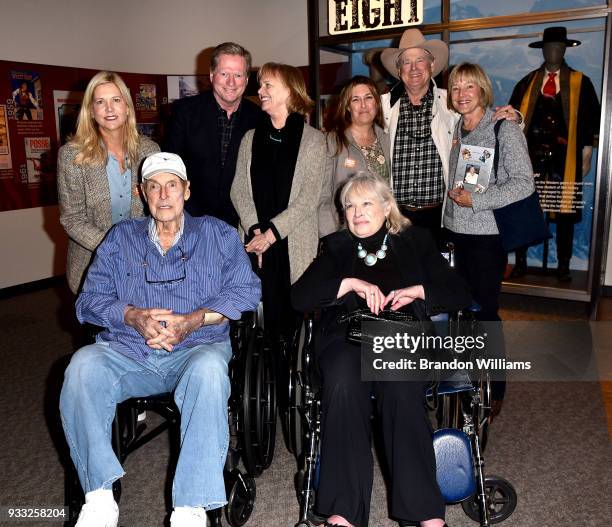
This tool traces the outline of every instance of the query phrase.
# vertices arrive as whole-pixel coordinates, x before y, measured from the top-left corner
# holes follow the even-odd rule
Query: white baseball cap
[[[185,165],[180,156],[172,153],[164,152],[158,152],[147,157],[144,162],[142,168],[142,180],[144,181],[159,173],[169,173],[174,174],[183,180],[188,181],[187,174]]]

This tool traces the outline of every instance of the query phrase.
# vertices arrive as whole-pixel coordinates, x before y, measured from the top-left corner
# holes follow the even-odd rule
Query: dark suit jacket
[[[230,200],[230,191],[235,172],[238,151],[242,138],[247,130],[254,128],[261,114],[260,108],[249,100],[243,99],[234,125],[225,164],[221,169],[219,137],[217,131],[218,106],[211,90],[195,96],[176,101],[173,106],[172,115],[163,149],[180,155],[186,165],[188,177],[191,182],[191,196],[185,205],[187,211],[193,216],[212,215],[237,227],[238,216]]]
[[[391,250],[401,264],[403,287],[422,284],[425,291],[425,302],[416,301],[426,315],[431,316],[443,312],[456,311],[471,304],[471,297],[466,283],[449,266],[438,250],[429,232],[419,227],[411,226],[397,235],[390,235],[388,242]],[[358,301],[355,293],[350,293],[339,299],[335,299],[342,279],[355,276],[355,266],[358,262],[356,244],[347,230],[342,230],[324,237],[321,253],[292,287],[292,302],[295,309],[306,313],[317,309],[338,307],[334,309],[325,309],[328,313],[322,316],[323,326],[333,322],[339,308],[350,312],[358,308]],[[326,330],[333,332],[333,327]]]

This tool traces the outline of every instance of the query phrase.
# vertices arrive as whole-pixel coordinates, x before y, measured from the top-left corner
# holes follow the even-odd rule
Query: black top
[[[391,289],[421,284],[425,292],[425,302],[414,301],[415,314],[421,316],[421,310],[429,316],[445,312],[456,311],[471,304],[469,289],[463,279],[454,272],[438,251],[431,235],[427,230],[412,225],[397,235],[389,235],[388,246],[394,260],[389,259],[391,272],[393,276],[393,261],[398,262],[399,282],[392,278]],[[291,294],[293,306],[297,311],[308,312],[323,308],[330,314],[323,317],[327,322],[335,320],[338,310],[351,312],[361,307],[358,297],[353,292],[339,299],[335,298],[343,278],[357,277],[359,266],[363,264],[357,256],[355,239],[346,229],[332,234],[323,238],[321,253],[293,286]],[[379,263],[372,267],[372,273],[382,273],[374,269]],[[390,287],[383,282],[382,287]]]
[[[263,231],[272,226],[270,220],[287,209],[302,135],[304,127],[304,120],[301,115],[293,113],[288,116],[285,126],[279,130],[274,127],[269,117],[261,120],[254,133],[252,149],[252,157],[250,170],[252,191],[259,224],[251,228],[258,227]],[[274,228],[275,234],[279,239],[278,234]]]
[[[389,245],[389,237],[393,235],[387,235],[387,249],[385,259],[377,259],[376,263],[372,266],[367,266],[364,259],[358,258],[355,267],[355,277],[373,284],[377,284],[385,296],[392,290],[402,287],[402,279],[399,267],[395,253]],[[380,250],[387,233],[387,228],[383,225],[377,233],[365,238],[361,238],[351,235],[354,245],[355,252],[357,252],[359,244],[369,253],[375,254]],[[360,299],[364,304],[366,300]]]

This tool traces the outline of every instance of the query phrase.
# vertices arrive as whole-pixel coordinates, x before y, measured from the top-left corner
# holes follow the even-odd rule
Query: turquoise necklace
[[[360,241],[358,244],[358,250],[357,254],[359,258],[364,260],[365,265],[370,267],[375,265],[379,259],[381,260],[385,258],[388,247],[386,244],[388,235],[387,233],[384,238],[382,244],[379,249],[374,253],[369,253],[365,250]]]

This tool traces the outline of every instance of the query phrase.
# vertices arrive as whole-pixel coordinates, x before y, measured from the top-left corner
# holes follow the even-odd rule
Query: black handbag
[[[346,337],[347,342],[353,343],[359,345],[363,343],[372,344],[375,336],[383,334],[391,335],[400,332],[405,332],[411,330],[418,333],[423,332],[427,329],[423,322],[414,315],[410,313],[399,311],[386,310],[380,311],[377,316],[368,309],[360,309],[350,313],[342,314],[337,320],[339,324],[347,322]],[[365,322],[374,322],[381,323],[385,326],[378,326],[375,333],[368,330],[373,329],[372,325],[362,324]]]
[[[506,252],[510,252],[520,247],[525,247],[539,243],[552,237],[545,219],[539,200],[539,194],[535,190],[530,196],[500,208],[493,210],[502,245]],[[498,135],[500,127],[503,121],[499,120],[494,126],[495,136],[495,150],[493,166],[495,173],[495,180],[497,183],[497,176],[499,157],[499,140]]]

